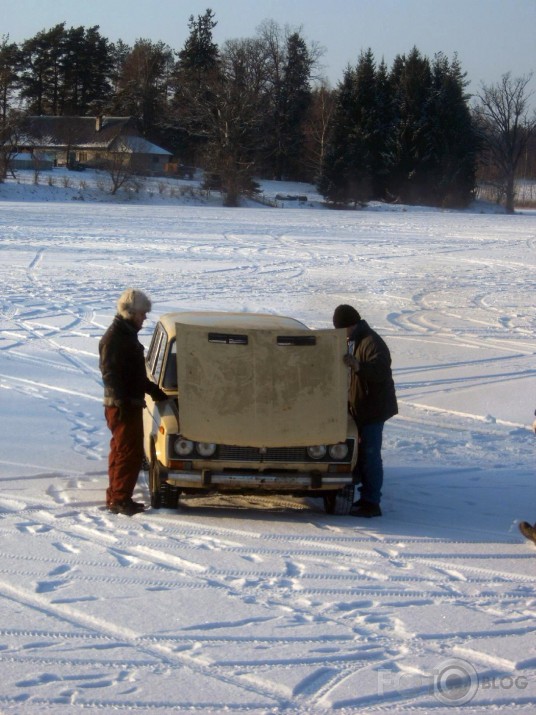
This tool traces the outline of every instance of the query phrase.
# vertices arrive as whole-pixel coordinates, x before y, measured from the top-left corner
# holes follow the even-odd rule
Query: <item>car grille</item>
[[[307,461],[307,455],[306,448],[302,447],[274,448],[267,448],[262,450],[258,448],[220,445],[219,449],[218,458],[222,460],[233,461],[266,461],[303,462]]]

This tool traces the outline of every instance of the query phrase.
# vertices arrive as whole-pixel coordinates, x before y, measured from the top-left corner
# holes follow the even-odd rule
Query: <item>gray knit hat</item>
[[[357,324],[361,319],[361,317],[357,310],[351,306],[346,304],[341,304],[335,310],[333,316],[333,324],[335,328],[346,328]]]
[[[117,313],[126,319],[132,318],[133,315],[138,312],[150,312],[152,306],[151,301],[146,294],[139,290],[132,288],[127,288],[120,296],[117,303]]]

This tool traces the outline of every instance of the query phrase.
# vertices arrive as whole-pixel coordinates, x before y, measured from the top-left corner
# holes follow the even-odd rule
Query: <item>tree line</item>
[[[349,66],[334,90],[319,78],[322,48],[305,40],[300,29],[283,28],[272,20],[263,21],[254,37],[228,40],[219,47],[212,38],[217,19],[209,8],[203,15],[189,17],[187,40],[178,52],[162,42],[139,39],[131,46],[121,41],[111,42],[100,34],[99,27],[69,27],[63,22],[19,44],[10,42],[6,34],[0,40],[0,125],[4,134],[21,111],[31,115],[110,115],[135,117],[141,135],[173,152],[183,163],[201,166],[224,191],[227,205],[236,205],[241,194],[254,188],[253,176],[314,182],[326,199],[335,206],[357,205],[375,199],[442,206],[465,206],[474,195],[476,172],[490,127],[484,111],[477,113],[469,106],[466,77],[456,56],[450,60],[441,53],[429,60],[416,49],[396,57],[391,66],[377,62],[370,50],[361,53],[355,66]]]

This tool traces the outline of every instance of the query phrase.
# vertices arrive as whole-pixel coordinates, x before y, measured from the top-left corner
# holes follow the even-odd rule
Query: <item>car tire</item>
[[[179,501],[180,489],[167,483],[164,473],[165,471],[161,466],[156,456],[156,454],[153,443],[151,446],[151,457],[149,465],[149,487],[151,507],[155,509],[166,508],[177,509]]]
[[[149,465],[149,487],[151,508],[159,509],[163,506],[162,501],[163,492],[162,487],[167,486],[165,482],[162,485],[162,480],[160,470],[160,466],[156,454],[154,444],[151,442],[151,453]]]
[[[323,495],[324,510],[328,514],[334,514],[336,507],[336,496],[337,492],[329,492]]]
[[[354,493],[355,489],[354,485],[348,485],[338,491],[328,492],[323,496],[325,512],[329,514],[348,515],[354,500]]]

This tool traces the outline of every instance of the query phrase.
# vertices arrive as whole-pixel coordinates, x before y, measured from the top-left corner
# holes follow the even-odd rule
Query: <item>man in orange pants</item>
[[[125,290],[118,300],[116,316],[99,343],[99,363],[104,385],[104,401],[106,422],[112,434],[109,457],[109,484],[106,494],[106,502],[109,512],[131,516],[144,510],[144,504],[133,501],[132,497],[143,459],[143,412],[145,393],[150,394],[155,401],[168,399],[166,394],[146,376],[144,349],[138,339],[138,334],[151,307],[151,300],[141,291],[130,288]]]

